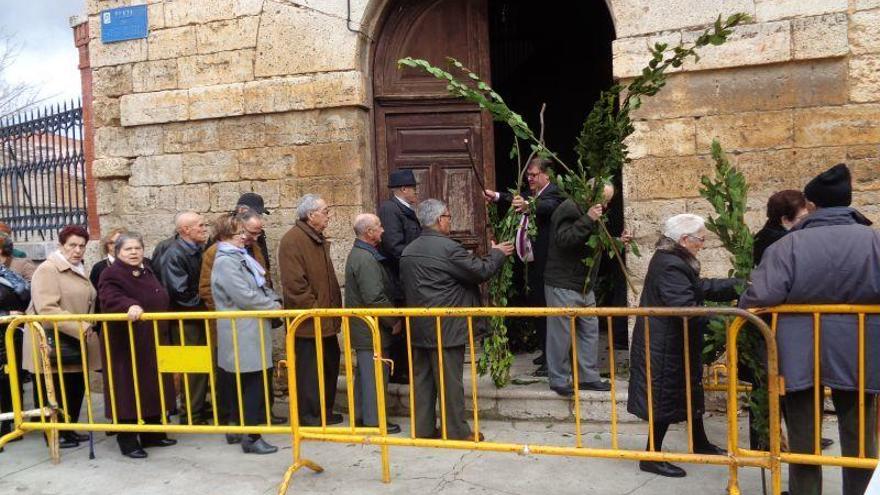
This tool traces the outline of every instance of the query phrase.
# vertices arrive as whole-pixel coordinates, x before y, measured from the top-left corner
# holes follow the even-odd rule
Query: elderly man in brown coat
[[[342,304],[341,292],[330,255],[330,242],[322,235],[330,220],[330,211],[325,201],[315,194],[307,194],[300,201],[296,209],[297,219],[295,224],[281,239],[278,256],[281,278],[284,309],[339,308]],[[320,426],[322,422],[321,403],[317,372],[318,360],[315,322],[309,319],[296,330],[295,341],[297,384],[297,396],[300,426]],[[336,335],[340,326],[338,319],[320,319],[320,334],[322,349],[325,409],[323,413],[326,424],[337,424],[342,422],[342,415],[332,413],[335,400],[340,361],[340,349]]]

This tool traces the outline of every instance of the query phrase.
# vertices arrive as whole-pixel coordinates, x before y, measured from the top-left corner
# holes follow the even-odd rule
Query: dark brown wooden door
[[[486,231],[486,218],[479,183],[471,165],[472,156],[481,180],[488,184],[494,182],[494,168],[491,118],[475,106],[449,97],[442,82],[419,71],[398,69],[396,60],[408,56],[425,59],[438,66],[446,67],[446,56],[455,57],[489,81],[487,13],[486,0],[402,0],[391,4],[373,55],[378,203],[388,198],[387,179],[389,172],[401,169],[413,169],[419,182],[419,198],[439,198],[449,204],[453,225],[453,235],[469,248],[482,250]]]

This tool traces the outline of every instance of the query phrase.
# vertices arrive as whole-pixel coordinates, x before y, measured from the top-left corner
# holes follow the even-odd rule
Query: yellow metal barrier
[[[9,323],[5,336],[9,359],[9,376],[14,391],[20,383],[12,334],[21,327],[35,336],[30,352],[34,361],[43,363],[33,385],[47,392],[37,394],[35,421],[28,421],[18,394],[13,394],[14,432],[0,438],[0,445],[33,430],[53,434],[64,430],[217,434],[290,434],[293,441],[293,462],[284,477],[278,493],[285,493],[294,473],[303,466],[319,472],[322,468],[302,456],[303,441],[371,444],[381,447],[382,480],[390,482],[389,446],[425,447],[627,460],[680,462],[729,466],[729,494],[739,494],[738,468],[755,467],[770,469],[773,495],[781,492],[781,464],[791,463],[873,468],[878,460],[865,456],[864,332],[866,315],[880,315],[880,307],[856,306],[788,306],[760,312],[768,314],[812,314],[820,331],[821,314],[838,313],[859,315],[860,451],[859,457],[824,457],[818,449],[810,454],[780,452],[781,427],[779,401],[781,391],[775,335],[777,317],[773,316],[771,327],[753,313],[729,308],[477,308],[446,309],[357,309],[145,314],[141,321],[152,322],[159,387],[163,387],[163,375],[199,373],[209,374],[214,413],[206,424],[197,424],[188,408],[185,424],[171,424],[164,413],[158,424],[147,424],[142,413],[142,394],[136,377],[139,363],[143,362],[134,345],[134,327],[123,315],[22,316],[0,321]],[[659,452],[653,444],[654,417],[648,420],[650,446],[646,451],[620,449],[611,318],[646,318],[647,383],[652,384],[650,358],[650,328],[647,317],[683,318],[685,338],[693,330],[687,323],[694,318],[712,315],[733,318],[727,334],[728,353],[725,364],[729,377],[737,377],[736,337],[747,322],[760,331],[766,341],[768,361],[769,417],[769,451],[755,451],[739,447],[737,415],[742,387],[732,378],[725,385],[728,419],[727,455],[708,455],[694,453],[692,408],[687,407],[687,452]],[[567,317],[572,333],[572,370],[574,374],[574,445],[541,445],[481,440],[480,405],[476,365],[476,323],[480,318],[495,317]],[[407,345],[410,375],[413,371],[413,318],[433,318],[438,343],[437,360],[443,369],[443,318],[466,319],[469,348],[473,435],[470,439],[450,439],[447,422],[449,404],[443,372],[439,373],[438,395],[440,427],[439,438],[416,438],[416,391],[412,382],[409,386],[410,436],[388,436],[383,372],[384,360],[379,330],[379,318],[402,318]],[[287,328],[286,355],[290,401],[290,425],[272,425],[269,410],[270,377],[264,357],[262,379],[267,416],[264,425],[245,425],[235,319],[284,319]],[[316,337],[320,337],[322,325],[330,319],[340,320],[342,347],[349,417],[347,426],[327,425],[328,398],[324,396],[323,339],[314,338],[321,419],[320,426],[301,426],[299,417],[295,333],[306,321],[312,323]],[[577,366],[577,340],[573,337],[576,317],[607,318],[612,387],[611,432],[610,445],[584,445]],[[374,378],[379,422],[377,427],[357,427],[353,412],[355,406],[351,340],[351,318],[363,320],[373,337]],[[217,412],[217,385],[208,329],[212,320],[232,320],[235,361],[234,386],[238,401],[238,425],[220,424]],[[66,372],[52,373],[52,369],[63,369],[59,339],[59,322],[79,321],[87,421],[71,421],[66,396]],[[137,420],[135,424],[122,423],[117,419],[112,367],[121,357],[110,355],[108,324],[122,322],[127,331]],[[105,401],[112,409],[111,422],[99,422],[88,381],[89,368],[84,337],[95,327],[101,328],[101,343],[108,356],[106,364],[109,384]],[[161,321],[180,327],[184,321],[203,321],[209,341],[203,346],[165,344],[159,330]],[[48,362],[50,354],[44,336],[45,331],[53,333],[57,344],[53,365]],[[653,414],[652,387],[646,387],[649,417]],[[160,390],[161,410],[167,412],[175,407],[165,402],[164,390]],[[690,373],[685,373],[687,400],[691,401]],[[684,338],[685,369],[689,369],[688,339]],[[183,379],[183,400],[189,401],[188,381]],[[60,400],[53,395],[54,380],[58,380]]]

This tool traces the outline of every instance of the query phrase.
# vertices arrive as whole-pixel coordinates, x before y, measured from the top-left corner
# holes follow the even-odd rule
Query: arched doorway
[[[549,145],[571,161],[574,141],[583,120],[601,90],[611,85],[611,42],[614,37],[612,20],[604,2],[575,2],[552,0],[545,2],[524,2],[520,0],[391,0],[379,24],[372,59],[373,76],[377,203],[389,197],[386,185],[388,173],[401,168],[412,168],[420,182],[420,197],[437,197],[448,202],[453,214],[453,235],[469,247],[480,248],[485,237],[486,219],[478,182],[504,190],[516,182],[515,169],[508,157],[512,141],[510,132],[474,106],[449,97],[442,82],[415,70],[399,70],[395,61],[406,56],[422,58],[444,68],[446,56],[456,57],[488,81],[537,131],[540,103],[547,103],[545,136]],[[469,139],[480,181],[473,174],[465,138]]]

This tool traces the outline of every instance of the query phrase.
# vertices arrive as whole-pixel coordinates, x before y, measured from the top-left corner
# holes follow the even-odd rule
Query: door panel
[[[487,0],[399,0],[391,4],[379,36],[374,54],[374,99],[378,203],[390,196],[386,186],[389,172],[401,169],[413,169],[419,184],[419,198],[439,198],[449,204],[453,225],[453,237],[461,241],[469,248],[483,251],[486,231],[486,214],[479,183],[494,183],[494,161],[491,117],[476,106],[448,96],[444,83],[420,71],[398,69],[396,60],[408,56],[425,59],[440,67],[446,67],[446,56],[455,57],[489,81]]]

